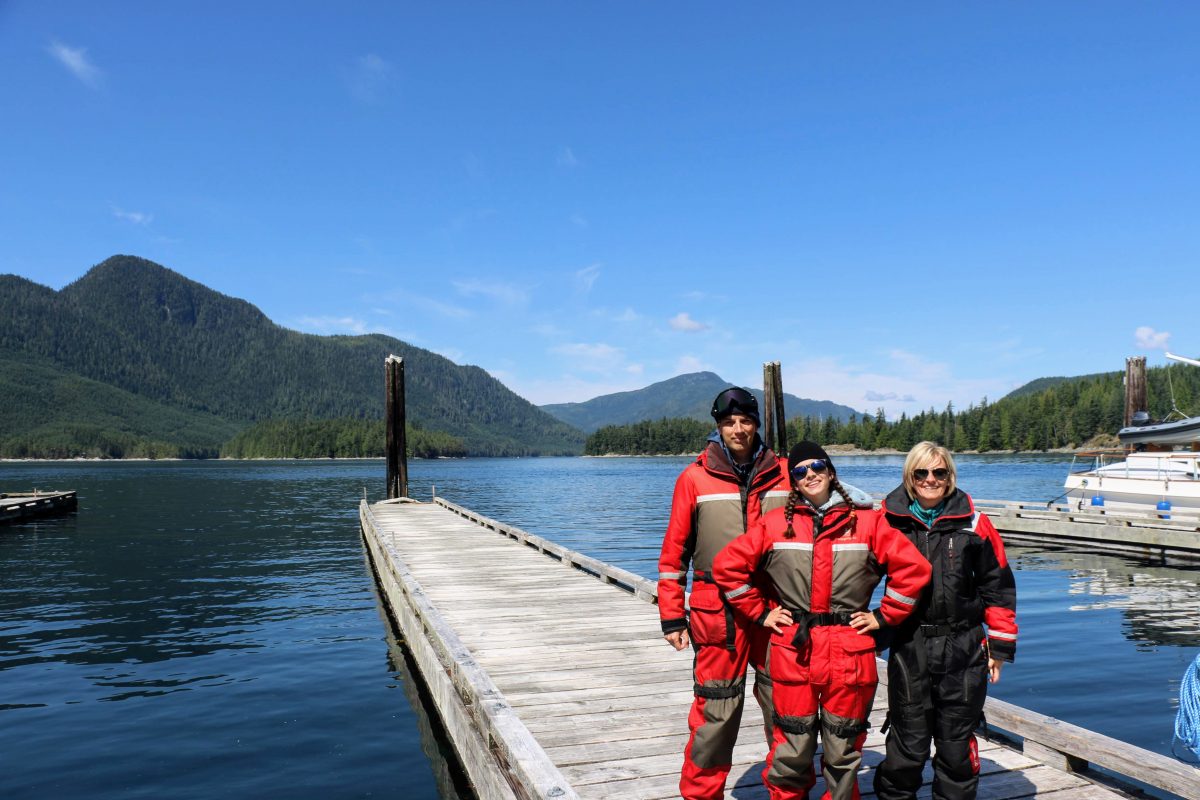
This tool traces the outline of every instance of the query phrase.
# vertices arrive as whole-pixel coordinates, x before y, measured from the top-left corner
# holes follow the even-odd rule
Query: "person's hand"
[[[851,614],[849,625],[854,628],[859,634],[868,634],[881,628],[874,614],[869,611],[859,611]]]
[[[1004,662],[998,659],[989,657],[988,661],[989,677],[989,681],[994,684],[999,682]]]
[[[675,650],[679,651],[687,648],[690,644],[690,638],[686,629],[681,629],[664,634],[664,638]]]
[[[763,627],[771,630],[776,633],[781,633],[783,626],[791,625],[793,621],[791,613],[788,609],[781,607],[776,607],[770,611],[762,623]]]

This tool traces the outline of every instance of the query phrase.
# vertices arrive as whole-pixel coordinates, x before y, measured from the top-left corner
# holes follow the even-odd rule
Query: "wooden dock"
[[[359,505],[363,539],[383,598],[412,655],[461,762],[479,798],[601,798],[644,799],[676,797],[691,698],[691,653],[672,651],[660,636],[654,582],[439,499],[432,504],[401,500]],[[1007,741],[981,742],[980,800],[1034,797],[1074,800],[1128,797],[1120,778],[1132,778],[1189,800],[1200,800],[1200,772],[1176,761],[990,698],[986,710],[989,725],[1008,733]],[[764,800],[768,795],[760,780],[765,752],[759,709],[749,696],[726,796],[746,800]],[[887,699],[881,686],[859,780],[864,796],[870,796],[873,770],[883,756],[879,729]]]
[[[1200,514],[1190,510],[1172,510],[1169,520],[1151,512],[1112,511],[1074,508],[1064,504],[1026,503],[986,500],[974,500],[977,509],[987,515],[1006,541],[1061,544],[1169,560],[1200,561]]]
[[[75,511],[77,507],[76,491],[36,492],[26,493],[14,493],[0,494],[0,524],[15,522],[37,517],[47,516]]]

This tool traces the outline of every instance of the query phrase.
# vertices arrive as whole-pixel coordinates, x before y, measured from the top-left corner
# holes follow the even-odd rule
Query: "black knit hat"
[[[831,472],[837,472],[827,452],[819,445],[814,442],[805,440],[798,443],[792,447],[788,455],[788,469],[789,473],[801,462],[811,459],[821,459],[827,464]]]

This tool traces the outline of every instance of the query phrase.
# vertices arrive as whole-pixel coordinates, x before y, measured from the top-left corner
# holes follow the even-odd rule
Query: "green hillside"
[[[713,372],[700,372],[677,376],[637,390],[604,395],[585,402],[543,405],[541,409],[585,432],[592,433],[605,426],[622,426],[649,420],[684,418],[711,422],[710,409],[714,397],[731,384]],[[788,419],[807,416],[845,420],[858,413],[854,409],[828,401],[811,400],[784,393],[784,408]],[[751,389],[762,404],[762,390]]]
[[[12,369],[11,364],[32,364],[61,374],[94,381],[136,397],[139,401],[163,407],[155,414],[200,415],[193,425],[180,425],[165,441],[186,451],[211,449],[213,438],[197,427],[200,419],[223,421],[226,437],[253,422],[276,419],[381,419],[383,411],[383,363],[391,352],[405,359],[407,412],[414,425],[455,436],[474,455],[576,454],[582,451],[583,435],[517,396],[478,367],[457,365],[442,356],[387,336],[316,336],[281,328],[246,301],[225,296],[152,262],[129,256],[114,256],[59,292],[10,274],[0,278],[0,378],[33,391],[29,374]],[[94,416],[90,407],[74,408],[75,422],[153,440],[161,434],[130,407],[113,419]],[[37,430],[28,422],[5,430],[5,439],[17,445]],[[12,413],[21,421],[35,418],[22,401]]]
[[[1048,379],[1041,389],[1015,392],[992,404],[985,400],[960,411],[950,406],[888,421],[882,412],[848,419],[804,417],[788,420],[788,441],[810,439],[825,445],[844,444],[867,450],[886,448],[906,451],[921,440],[935,441],[957,451],[1044,450],[1082,446],[1100,434],[1114,435],[1123,423],[1124,401],[1123,372],[1113,372],[1069,378]],[[700,424],[688,419],[664,419],[656,421],[605,427],[589,435],[584,451],[589,454],[644,454],[694,452],[704,444]],[[1200,368],[1175,365],[1147,370],[1148,411],[1154,419],[1164,419],[1172,409],[1172,390],[1178,410],[1189,416],[1200,415]]]

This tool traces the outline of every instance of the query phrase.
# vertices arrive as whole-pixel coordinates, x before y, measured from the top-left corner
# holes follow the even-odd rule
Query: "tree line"
[[[931,409],[889,421],[882,410],[843,422],[833,417],[801,417],[788,421],[788,441],[808,439],[825,445],[844,444],[866,450],[887,449],[906,451],[919,441],[934,441],[956,451],[1040,451],[1083,446],[1103,435],[1114,435],[1123,423],[1124,405],[1123,373],[1115,372],[1058,381],[1036,392],[1012,394],[992,404],[986,399],[961,411],[949,404],[940,411]],[[585,443],[585,454],[671,454],[699,452],[714,424],[682,419],[661,419],[599,429]],[[1186,415],[1200,414],[1200,370],[1191,367],[1173,366],[1147,369],[1148,410],[1154,419],[1164,419],[1175,409]]]

